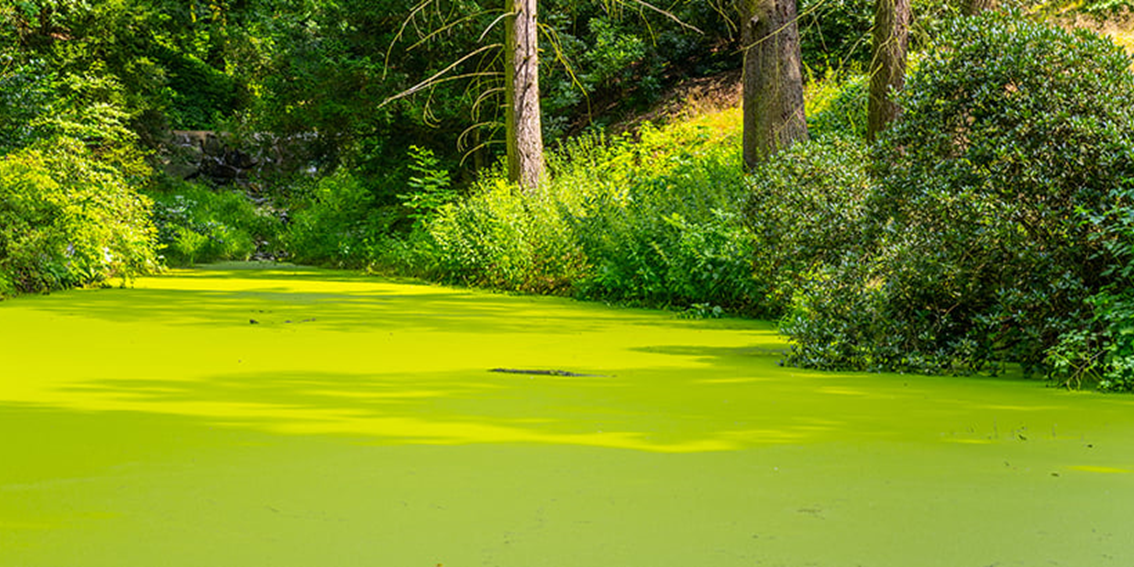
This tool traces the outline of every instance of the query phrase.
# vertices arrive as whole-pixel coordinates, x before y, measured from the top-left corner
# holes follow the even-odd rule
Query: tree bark
[[[525,189],[537,187],[544,174],[543,145],[541,127],[538,76],[538,40],[536,0],[505,0],[505,10],[510,14],[506,20],[505,65],[505,79],[507,158],[510,180]]]
[[[900,113],[900,109],[893,99],[893,94],[902,90],[904,86],[908,41],[908,33],[910,17],[910,0],[876,0],[873,47],[870,71],[870,89],[868,106],[867,139],[872,142]]]
[[[743,156],[746,167],[751,169],[779,150],[786,148],[795,142],[808,139],[804,110],[801,55],[798,29],[796,0],[739,0],[741,10],[742,38],[744,49],[743,110],[744,119]]]

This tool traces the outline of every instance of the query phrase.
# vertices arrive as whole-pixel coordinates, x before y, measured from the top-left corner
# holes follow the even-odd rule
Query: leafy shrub
[[[819,140],[798,144],[776,154],[754,171],[750,179],[751,188],[745,216],[755,241],[754,268],[765,294],[766,314],[779,315],[788,307],[798,287],[815,276],[814,271],[820,267],[837,263],[842,255],[859,245],[864,204],[873,188],[867,169],[869,161],[867,148],[862,141],[837,137],[829,140]]]
[[[1089,236],[1103,248],[1100,256],[1106,259],[1107,267],[1103,275],[1114,280],[1086,300],[1093,309],[1093,317],[1089,325],[1074,329],[1061,335],[1058,343],[1046,352],[1045,363],[1052,378],[1067,386],[1076,386],[1085,381],[1097,381],[1101,390],[1134,391],[1134,293],[1129,289],[1134,277],[1134,215],[1130,204],[1134,199],[1134,193],[1127,182],[1115,192],[1120,204],[1101,214],[1086,214],[1083,222],[1095,230]]]
[[[98,158],[87,146],[76,140],[60,137],[38,143],[0,158],[0,293],[46,291],[68,287],[97,284],[114,277],[126,278],[150,271],[156,264],[154,253],[154,230],[149,218],[149,200],[137,193],[122,170]]]
[[[1104,291],[1089,299],[1096,311],[1091,326],[1073,329],[1062,334],[1058,343],[1046,351],[1045,361],[1051,378],[1068,387],[1077,387],[1086,381],[1096,381],[1102,390],[1125,391],[1134,390],[1134,297],[1127,289],[1116,293]]]
[[[590,174],[592,188],[567,216],[576,239],[594,269],[590,276],[578,282],[580,294],[585,297],[668,306],[687,306],[693,303],[717,303],[734,311],[749,311],[760,298],[753,290],[750,261],[752,241],[738,213],[746,189],[737,155],[738,147],[713,138],[710,129],[703,125],[681,125],[663,130],[644,128],[636,145],[618,141],[600,157],[604,165],[596,169],[586,159],[570,162],[581,169],[565,175],[574,186],[580,182],[571,175]]]
[[[1064,337],[1091,329],[1097,312],[1088,299],[1120,280],[1106,227],[1085,221],[1112,210],[1129,211],[1134,165],[1131,106],[1134,89],[1129,57],[1107,40],[1085,32],[1070,32],[1037,24],[1009,11],[952,21],[941,41],[912,74],[900,102],[904,114],[881,138],[875,160],[878,186],[867,201],[863,225],[863,246],[816,270],[814,281],[798,294],[784,329],[796,342],[788,362],[821,367],[892,369],[932,372],[977,371],[1003,360],[1019,361],[1027,371],[1049,371],[1046,353]],[[835,349],[831,345],[847,345],[850,351]]]
[[[401,216],[397,211],[379,207],[374,194],[362,180],[345,170],[341,169],[330,175],[314,181],[300,182],[292,188],[290,221],[280,237],[283,245],[295,261],[342,266],[361,266],[367,263],[373,243],[382,235],[387,234],[390,225]]]
[[[409,193],[397,195],[403,206],[409,209],[409,218],[419,221],[435,213],[442,206],[456,199],[457,193],[452,188],[448,171],[441,169],[439,160],[432,151],[416,146],[410,146],[409,151],[410,164],[409,169],[415,174],[409,178],[407,185],[412,189]]]
[[[869,87],[866,75],[853,75],[844,78],[833,71],[829,71],[823,78],[811,81],[806,88],[806,110],[808,131],[813,139],[822,139],[833,137],[851,137],[864,139],[866,135],[868,92]]]
[[[544,190],[526,194],[497,176],[479,184],[469,198],[443,207],[437,216],[431,219],[427,229],[434,243],[435,265],[441,279],[469,285],[480,285],[502,289],[549,293],[563,293],[581,270],[586,270],[566,224],[559,214],[554,198]]]
[[[154,200],[154,219],[162,252],[167,262],[174,265],[187,265],[227,260],[247,260],[260,249],[273,247],[280,229],[280,221],[269,211],[258,208],[243,192],[213,189],[201,184],[166,180],[165,186],[151,193]]]
[[[763,298],[752,275],[753,237],[741,218],[741,204],[747,191],[739,161],[734,112],[659,130],[648,126],[639,131],[637,141],[626,136],[610,139],[598,133],[575,138],[547,157],[551,176],[536,190],[522,192],[505,181],[500,171],[478,184],[467,198],[444,206],[425,222],[421,234],[429,236],[416,244],[420,258],[427,255],[432,277],[465,284],[542,293],[572,294],[586,298],[678,307],[700,304],[733,311],[754,312]],[[384,263],[407,257],[403,248]]]

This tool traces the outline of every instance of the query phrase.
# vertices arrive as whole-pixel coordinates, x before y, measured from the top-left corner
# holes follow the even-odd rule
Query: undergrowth
[[[162,255],[168,265],[179,266],[230,260],[247,260],[257,253],[270,254],[278,249],[278,235],[281,230],[281,220],[268,209],[256,205],[244,192],[213,188],[204,184],[165,179],[149,194],[154,202],[153,214]]]
[[[862,78],[844,79],[831,72],[811,88],[809,102],[816,142],[805,144],[754,176],[745,176],[740,161],[740,114],[738,108],[711,113],[661,127],[646,124],[635,133],[613,136],[593,132],[564,142],[548,154],[549,181],[526,193],[508,182],[500,169],[481,179],[464,198],[436,206],[426,215],[415,209],[419,221],[408,237],[376,237],[369,252],[371,269],[379,272],[416,275],[448,283],[677,309],[697,313],[776,316],[783,310],[801,264],[788,259],[789,251],[800,251],[806,242],[783,240],[784,231],[818,229],[830,232],[852,211],[839,211],[842,201],[854,201],[865,183],[860,138],[866,112]],[[797,219],[792,208],[815,197],[823,200],[829,214]],[[445,179],[443,174],[419,166],[415,169],[423,179]]]

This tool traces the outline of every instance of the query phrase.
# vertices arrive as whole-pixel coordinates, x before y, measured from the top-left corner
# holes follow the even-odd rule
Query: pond
[[[776,365],[783,343],[770,323],[729,319],[687,320],[666,312],[611,307],[562,299],[503,295],[282,265],[230,264],[141,279],[130,288],[74,291],[0,302],[0,566],[393,566],[601,567],[1119,565],[1134,565],[1134,397],[1059,390],[1024,380],[810,372]]]

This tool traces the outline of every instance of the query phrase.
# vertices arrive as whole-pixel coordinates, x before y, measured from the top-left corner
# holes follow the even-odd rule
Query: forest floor
[[[682,319],[669,312],[615,308],[558,298],[511,296],[273,264],[230,264],[141,279],[130,289],[76,290],[0,303],[0,428],[7,432],[0,459],[0,566],[386,566],[407,567],[912,566],[1059,565],[1084,567],[1134,564],[1134,525],[1134,398],[1060,390],[1016,378],[950,377],[813,372],[777,366],[782,340],[767,322],[729,319]],[[501,373],[496,368],[563,372]]]
[[[676,120],[688,119],[740,106],[742,90],[742,70],[737,69],[723,72],[711,76],[687,80],[667,91],[660,101],[646,111],[614,124],[609,130],[614,134],[635,131],[647,122],[657,125],[670,123]]]

